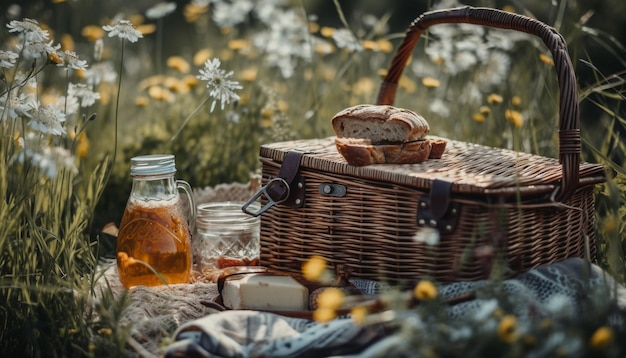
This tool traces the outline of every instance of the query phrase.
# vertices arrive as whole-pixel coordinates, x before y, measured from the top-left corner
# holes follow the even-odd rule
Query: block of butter
[[[278,276],[259,274],[249,274],[247,275],[230,277],[226,279],[221,293],[224,306],[231,309],[247,309],[258,310],[289,311],[308,310],[309,294],[307,287],[303,286],[290,276]]]

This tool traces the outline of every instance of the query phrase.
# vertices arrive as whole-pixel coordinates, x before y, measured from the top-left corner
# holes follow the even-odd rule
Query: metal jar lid
[[[158,175],[175,173],[176,172],[174,155],[170,154],[154,154],[152,155],[148,155],[138,156],[131,158],[131,165],[130,174],[131,176],[146,175]]]

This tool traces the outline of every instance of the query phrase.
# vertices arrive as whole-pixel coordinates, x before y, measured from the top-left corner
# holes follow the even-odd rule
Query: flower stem
[[[199,110],[201,108],[208,102],[211,97],[207,96],[204,100],[192,113],[188,115],[182,124],[178,129],[176,133],[172,136],[168,142],[168,144],[170,144],[176,139],[188,122]]]

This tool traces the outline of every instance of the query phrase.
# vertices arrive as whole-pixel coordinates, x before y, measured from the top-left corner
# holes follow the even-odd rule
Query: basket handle
[[[562,167],[562,180],[561,187],[556,194],[555,199],[559,201],[565,201],[577,189],[579,182],[579,168],[581,148],[578,97],[577,93],[576,80],[571,61],[567,51],[567,45],[563,37],[553,28],[539,21],[521,15],[488,8],[462,7],[458,8],[426,12],[412,22],[406,32],[403,40],[398,48],[385,78],[379,90],[376,104],[383,105],[392,105],[394,101],[398,83],[407,61],[422,33],[429,27],[436,24],[451,23],[464,23],[480,25],[529,33],[541,38],[552,54],[560,91],[559,116],[559,161]]]

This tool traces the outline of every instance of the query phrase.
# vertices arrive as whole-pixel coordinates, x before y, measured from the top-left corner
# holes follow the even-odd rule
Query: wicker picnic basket
[[[353,271],[351,276],[397,282],[414,281],[426,275],[442,282],[484,279],[489,276],[495,258],[502,258],[512,274],[573,257],[594,258],[594,185],[605,181],[604,168],[599,164],[580,163],[581,147],[576,82],[564,39],[554,28],[533,19],[492,9],[465,7],[424,13],[411,24],[393,59],[379,93],[377,104],[393,104],[398,81],[409,57],[420,36],[429,26],[442,23],[467,23],[526,32],[538,36],[552,53],[560,91],[559,128],[559,159],[447,139],[448,145],[442,158],[418,164],[350,166],[336,150],[333,138],[290,141],[263,145],[260,150],[263,188],[250,200],[260,199],[264,205],[255,215],[261,215],[261,264],[270,268],[290,272],[300,272],[302,264],[313,255],[321,255],[332,265],[343,264]],[[438,234],[438,244],[431,245],[423,238]]]

